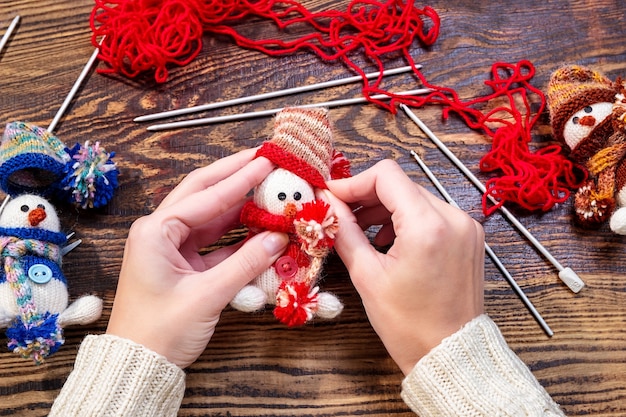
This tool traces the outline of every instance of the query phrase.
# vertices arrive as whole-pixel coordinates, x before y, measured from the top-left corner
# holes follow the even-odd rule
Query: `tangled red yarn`
[[[487,95],[468,101],[462,100],[453,89],[430,84],[416,66],[409,49],[417,42],[424,46],[432,45],[439,35],[440,19],[435,10],[427,6],[420,9],[409,0],[351,0],[345,11],[331,10],[313,13],[294,0],[95,0],[96,4],[91,15],[92,41],[96,47],[101,41],[99,57],[108,67],[100,72],[120,73],[131,78],[151,70],[157,82],[166,82],[170,65],[185,65],[195,58],[202,48],[203,33],[229,35],[238,45],[275,56],[289,54],[302,50],[311,50],[326,61],[340,61],[362,76],[364,97],[395,114],[399,102],[415,108],[430,104],[442,105],[444,119],[452,112],[461,117],[468,126],[486,133],[493,141],[492,150],[480,160],[483,171],[501,171],[504,175],[487,181],[487,192],[483,197],[483,210],[488,215],[507,201],[514,202],[528,210],[547,210],[570,197],[570,190],[578,187],[582,182],[574,176],[575,166],[561,154],[559,145],[544,147],[535,152],[530,150],[531,132],[545,106],[545,96],[529,82],[535,72],[531,62],[521,60],[518,64],[496,63],[492,66],[492,79],[484,83],[493,90]],[[382,75],[370,83],[362,69],[351,57],[360,53],[383,72],[385,56],[401,55],[413,68],[415,74],[424,86],[432,89],[431,94],[419,96],[398,95],[381,88]],[[306,25],[311,31],[293,40],[269,39],[251,39],[239,33],[233,24],[249,17],[265,19],[282,31],[293,25]],[[484,113],[475,107],[487,108],[503,99],[506,103]],[[531,96],[539,101],[539,111],[532,117]],[[388,100],[375,100],[372,95],[386,95]],[[488,205],[492,197],[496,204]]]

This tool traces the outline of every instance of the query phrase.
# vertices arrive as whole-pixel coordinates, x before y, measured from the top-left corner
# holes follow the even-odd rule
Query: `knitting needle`
[[[87,62],[61,106],[47,130],[50,132],[53,132],[61,118],[67,109],[70,103],[86,77],[91,69],[93,65],[96,60],[99,53],[99,48],[96,48]]]
[[[231,121],[236,121],[253,118],[274,115],[285,108],[275,108],[273,109],[251,112],[229,115],[187,120],[162,124],[157,124],[146,127],[150,131],[156,131],[187,127]],[[302,108],[325,107],[329,108],[366,102],[369,100],[364,97],[345,99],[297,106]],[[409,95],[426,94],[432,90],[424,88],[420,89],[406,91],[395,93],[399,95]],[[371,99],[380,100],[389,99],[389,95],[381,94],[372,96]]]
[[[581,291],[585,284],[579,276],[569,267],[564,268],[551,254],[517,219],[506,207],[500,205],[499,209],[507,218],[535,247],[542,254],[559,270],[558,276],[568,287],[572,292],[577,293]],[[429,138],[471,181],[484,195],[486,192],[486,188],[482,183],[446,146],[406,105],[400,103],[400,106],[411,119]],[[493,197],[489,196],[490,200],[497,204]]]
[[[353,76],[309,85],[285,89],[261,94],[195,106],[187,108],[168,111],[135,117],[134,122],[140,122],[154,120],[214,109],[237,105],[267,99],[326,88],[357,82],[364,79],[360,76]],[[384,71],[365,74],[365,78],[369,79],[378,77],[382,74],[383,76],[400,74],[408,72],[412,70],[411,65]],[[421,65],[415,66],[420,69]]]
[[[0,40],[0,52],[2,51],[5,45],[8,41],[10,37],[20,20],[20,16],[18,15],[13,18],[13,19],[7,30],[3,36]]]
[[[77,239],[77,240],[64,246],[61,251],[62,256],[64,256],[82,243],[82,239]],[[75,232],[70,232],[70,233],[66,235],[66,240],[69,241],[75,234]]]
[[[514,291],[519,297],[542,328],[549,337],[553,336],[554,333],[514,279],[488,244],[485,241],[484,246],[485,250],[494,263],[502,273]],[[411,154],[417,162],[433,184],[448,203],[454,207],[460,209],[460,208],[441,183],[416,152],[411,150]]]
[[[1,215],[9,201],[11,197],[10,194],[6,194],[6,195],[1,205],[0,206],[0,215]]]

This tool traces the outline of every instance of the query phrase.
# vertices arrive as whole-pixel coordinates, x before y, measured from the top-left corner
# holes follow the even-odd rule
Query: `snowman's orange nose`
[[[592,116],[585,116],[579,119],[579,124],[583,126],[587,126],[590,127],[595,125],[596,121],[594,117]]]
[[[28,216],[28,220],[31,226],[34,227],[38,226],[46,217],[46,213],[44,209],[40,207],[39,207],[29,212]]]
[[[297,208],[295,204],[293,203],[287,203],[284,210],[284,215],[288,217],[293,217],[295,216],[297,212]]]

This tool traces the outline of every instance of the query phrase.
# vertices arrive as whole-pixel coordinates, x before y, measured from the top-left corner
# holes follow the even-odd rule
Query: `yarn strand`
[[[395,114],[399,104],[415,107],[440,104],[444,120],[454,113],[471,128],[486,133],[492,140],[492,149],[481,159],[480,166],[483,171],[501,175],[487,181],[487,192],[483,197],[483,212],[490,214],[507,201],[513,202],[528,210],[547,210],[568,198],[572,189],[578,188],[582,182],[574,173],[577,168],[562,155],[558,145],[545,146],[534,152],[530,148],[533,128],[545,106],[545,96],[530,83],[536,71],[530,62],[523,60],[515,64],[496,62],[491,69],[491,79],[484,82],[491,92],[483,96],[468,100],[461,99],[456,91],[450,88],[430,84],[417,66],[411,53],[412,47],[417,43],[424,47],[432,46],[438,38],[441,23],[437,12],[430,7],[417,8],[411,0],[351,0],[345,10],[330,10],[312,12],[294,0],[97,0],[90,19],[94,46],[102,39],[99,58],[107,64],[104,73],[119,73],[132,78],[151,70],[157,83],[167,81],[171,65],[185,65],[195,58],[202,48],[203,33],[229,36],[238,46],[258,51],[271,56],[282,56],[306,50],[315,53],[324,61],[342,63],[363,78],[362,93],[367,100]],[[364,71],[352,58],[359,55],[383,72],[386,57],[404,57],[423,86],[433,91],[423,96],[394,94],[381,87],[383,75],[369,81]],[[244,19],[261,19],[269,21],[284,35],[291,27],[297,27],[299,35],[292,39],[251,38],[243,34],[236,24]],[[498,202],[494,208],[486,206],[490,196]],[[502,101],[506,102],[483,113],[479,108],[488,108]],[[539,107],[534,116],[530,105],[538,101]]]

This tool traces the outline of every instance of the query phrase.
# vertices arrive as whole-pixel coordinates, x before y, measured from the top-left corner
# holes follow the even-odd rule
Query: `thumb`
[[[230,256],[211,269],[219,281],[220,292],[229,302],[237,293],[244,286],[271,266],[279,257],[284,251],[289,240],[287,235],[283,233],[273,232],[264,232],[254,236],[245,242],[239,249]]]

